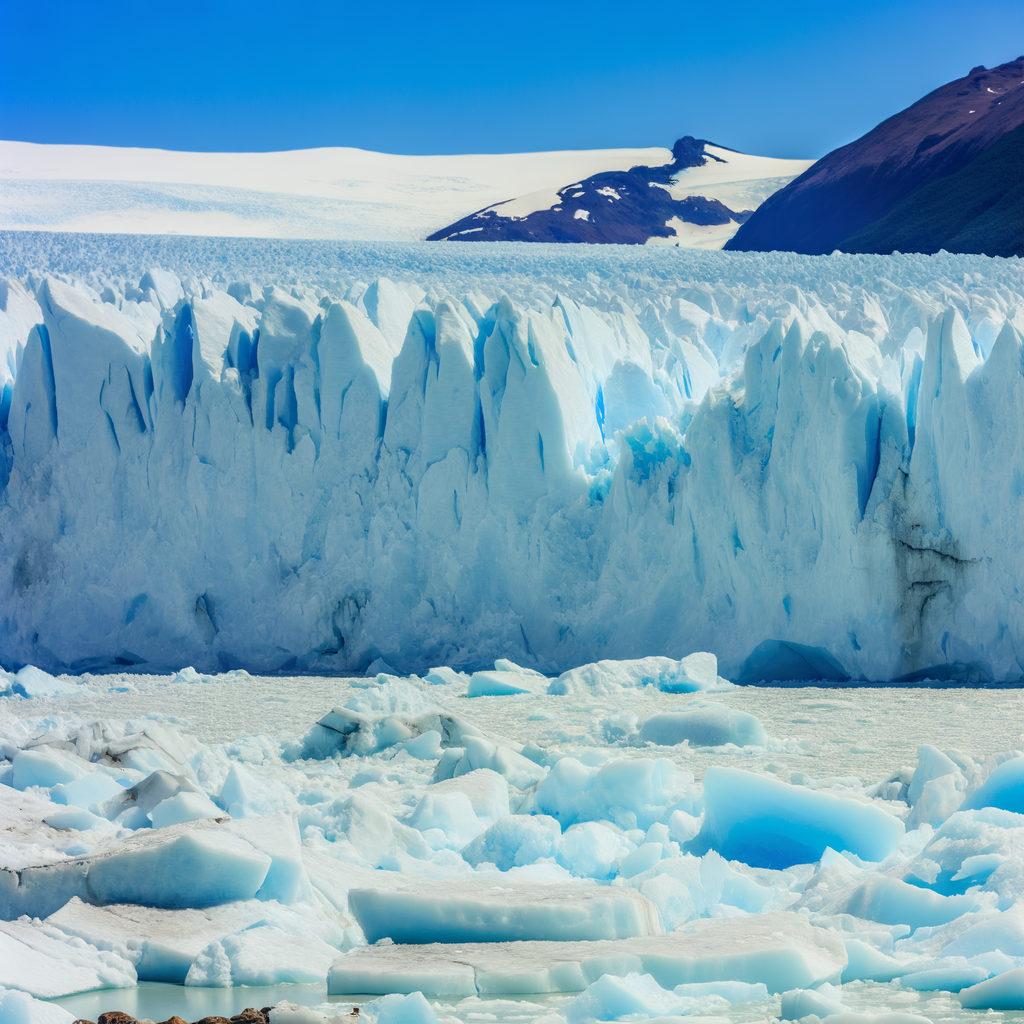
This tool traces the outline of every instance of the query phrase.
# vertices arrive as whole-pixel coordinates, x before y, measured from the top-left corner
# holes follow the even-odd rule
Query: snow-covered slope
[[[445,156],[402,156],[345,148],[263,153],[192,153],[93,146],[47,145],[2,141],[0,151],[0,228],[96,232],[155,233],[291,238],[416,240],[486,205],[604,171],[625,169],[637,164],[660,164],[672,159],[669,149],[659,148]]]
[[[563,669],[601,658],[714,651],[729,678],[894,678],[922,674],[1016,681],[1024,637],[1019,499],[1024,477],[1024,366],[1019,263],[979,257],[807,257],[718,254],[646,247],[382,246],[241,243],[8,235],[4,262],[39,298],[9,284],[3,324],[16,377],[4,400],[6,460],[0,469],[0,644],[8,659],[56,667],[140,663],[360,672],[378,658],[406,670],[443,663],[475,668],[515,650],[534,667]]]
[[[718,250],[765,199],[808,168],[811,161],[767,158],[738,153],[688,136],[677,140],[672,151],[673,162],[659,166],[638,165],[626,171],[607,170],[558,188],[548,188],[487,207],[429,236],[430,240],[471,241],[591,242],[630,244],[664,244]]]
[[[93,146],[45,145],[0,140],[0,228],[87,232],[159,233],[256,237],[418,241],[481,208],[554,189],[602,172],[624,171],[636,165],[662,165],[673,158],[668,148],[650,148],[481,155],[403,156],[345,148],[263,153],[195,153]],[[711,169],[694,168],[692,182],[706,195],[748,210],[808,167],[810,162],[775,160],[729,153],[730,168],[725,186]],[[684,175],[680,188],[691,180]]]

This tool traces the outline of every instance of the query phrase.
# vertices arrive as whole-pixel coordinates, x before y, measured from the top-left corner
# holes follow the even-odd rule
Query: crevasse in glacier
[[[0,294],[0,421],[7,458],[0,465],[0,642],[9,661],[72,669],[137,664],[359,672],[377,659],[408,671],[444,663],[473,669],[516,650],[519,662],[552,672],[599,659],[714,652],[730,679],[964,677],[981,681],[1020,678],[1023,630],[1019,512],[1024,486],[1024,295],[1017,261],[966,257],[833,257],[611,252],[585,263],[556,246],[461,257],[404,245],[332,267],[297,250],[290,266],[256,265],[245,280],[194,246],[183,245],[175,271],[132,272],[99,245],[100,268],[32,267],[5,257],[9,280]]]

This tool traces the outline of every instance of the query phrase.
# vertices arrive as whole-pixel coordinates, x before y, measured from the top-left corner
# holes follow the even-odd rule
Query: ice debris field
[[[124,666],[215,671],[363,673],[369,666],[419,674],[437,664],[478,670],[505,656],[552,675],[591,661],[712,651],[731,681],[814,679],[1018,681],[1024,673],[1024,544],[1019,524],[1024,481],[1024,280],[1018,259],[657,252],[614,246],[363,244],[7,233],[0,234],[0,565],[0,647],[9,664],[75,672]]]
[[[1024,1009],[1024,771],[1019,690],[738,687],[719,677],[713,655],[600,662],[550,678],[507,660],[472,674],[437,667],[421,676],[257,677],[240,670],[221,674],[51,676],[31,666],[3,677],[11,694],[0,702],[0,1022],[63,1024],[116,1007],[153,1020],[274,1005],[271,1022],[347,1021],[352,1005],[380,1024],[489,1021],[564,1024],[617,1020],[734,1024],[776,1018],[847,1024],[923,1024]]]
[[[1024,771],[1019,690],[1022,643],[1020,500],[1024,489],[1024,282],[1019,261],[971,257],[803,257],[614,247],[366,245],[0,233],[0,663],[0,1021],[62,1024],[118,1007],[151,1019],[274,1004],[271,1021],[325,1022],[357,1005],[376,1023],[648,1020],[735,1024],[772,1018],[870,1024],[1002,1019],[1024,1009]],[[804,689],[735,685],[803,681]]]

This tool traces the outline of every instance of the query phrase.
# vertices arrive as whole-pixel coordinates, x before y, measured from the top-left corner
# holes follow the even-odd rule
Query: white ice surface
[[[721,198],[715,189],[747,185],[755,180],[769,180],[783,178],[790,180],[807,170],[813,164],[812,160],[771,158],[741,153],[715,146],[707,146],[705,151],[718,159],[710,159],[702,166],[683,169],[675,174],[676,184],[669,189],[676,198],[682,199],[690,195],[703,195],[709,198]],[[754,208],[741,206],[736,209]]]
[[[670,151],[661,148],[438,156],[403,156],[345,148],[263,153],[199,153],[0,141],[0,228],[84,232],[162,233],[258,237],[417,240],[493,203],[500,215],[521,217],[554,205],[564,184],[603,171],[625,170],[635,165],[660,166],[671,160]],[[711,147],[711,151],[730,162],[682,171],[675,190],[717,198],[736,209],[751,209],[813,162],[751,156]]]
[[[679,200],[694,196],[717,199],[734,210],[754,210],[768,197],[810,166],[813,161],[766,158],[737,153],[716,147],[707,147],[706,151],[715,155],[704,166],[689,168],[675,173],[676,182],[671,186],[651,182],[652,187],[663,187]],[[674,230],[669,237],[651,237],[646,244],[659,246],[672,245],[709,250],[719,250],[738,231],[739,221],[730,220],[720,225],[701,226],[673,217],[665,224]],[[488,207],[480,212],[521,221],[535,213],[557,208],[567,190],[565,185],[553,185]],[[611,187],[601,187],[596,191],[611,203],[620,199],[620,193]],[[573,218],[588,220],[591,212],[577,209]],[[465,235],[481,229],[471,228],[457,234]],[[573,198],[584,194],[576,191]]]
[[[848,851],[870,862],[880,862],[893,853],[905,832],[901,818],[857,795],[840,796],[785,784],[774,778],[752,778],[740,769],[715,766],[710,768],[704,779],[705,824],[700,839],[732,858],[764,867],[782,868],[819,859],[827,848]]]
[[[679,217],[671,217],[664,225],[672,229],[673,234],[666,236],[653,236],[647,240],[646,245],[658,247],[675,246],[712,251],[721,250],[739,229],[739,222],[730,220],[724,224],[700,225],[685,221]]]
[[[656,165],[671,161],[670,151],[660,148],[446,156],[405,156],[342,148],[263,153],[195,153],[93,146],[51,145],[0,141],[0,180],[3,184],[0,214],[0,228],[62,231],[236,235],[249,237],[417,240],[483,207],[604,171],[625,170],[637,164]]]
[[[633,972],[623,977],[604,975],[589,985],[586,990],[566,1006],[563,1012],[570,1024],[601,1020],[681,1018],[689,1016],[712,1016],[734,1002],[752,1002],[766,1000],[768,992],[763,984],[750,985],[734,982],[694,984],[681,984],[670,990],[659,985],[651,975]]]
[[[61,680],[31,665],[26,665],[15,673],[5,673],[8,679],[5,689],[8,693],[28,697],[48,696],[74,692],[74,685]]]
[[[519,196],[506,202],[499,203],[492,208],[496,215],[513,219],[524,219],[533,213],[551,209],[561,202],[560,190],[563,186],[553,185],[549,187]]]
[[[327,983],[330,993],[420,991],[430,995],[460,995],[475,990],[482,994],[513,994],[519,992],[569,992],[581,990],[604,974],[650,973],[663,988],[699,982],[732,981],[766,985],[771,992],[838,980],[846,959],[842,943],[830,932],[812,927],[801,915],[778,913],[762,917],[700,922],[692,932],[675,932],[663,937],[578,943],[551,941],[463,943],[448,947],[438,944],[407,946],[380,944],[353,949],[334,963]]]
[[[370,944],[386,937],[397,943],[499,941],[557,939],[561,941],[615,939],[662,934],[660,915],[652,904],[633,888],[581,887],[577,885],[547,885],[527,882],[498,884],[465,879],[454,892],[449,883],[421,881],[394,889],[354,888],[349,892],[349,906]]]
[[[49,998],[97,988],[132,987],[138,979],[133,965],[115,952],[100,950],[77,937],[67,935],[58,928],[24,918],[14,921],[0,921],[0,986],[20,990],[37,997]]]

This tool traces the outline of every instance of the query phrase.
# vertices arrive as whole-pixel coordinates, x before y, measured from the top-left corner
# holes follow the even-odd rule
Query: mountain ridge
[[[724,248],[735,251],[794,251],[812,255],[841,250],[847,240],[891,212],[901,202],[922,187],[960,171],[1024,121],[1024,56],[994,68],[975,67],[964,77],[939,87],[907,108],[886,119],[864,136],[831,152],[770,198],[744,223]]]
[[[1023,124],[1005,136],[959,171],[922,187],[906,198],[884,217],[852,236],[843,245],[844,251],[865,253],[912,252],[932,254],[941,250],[1002,256],[1020,255],[1024,250],[1024,176],[1019,172],[1024,166],[1024,128]]]
[[[803,165],[802,161],[779,161],[753,157],[689,135],[675,141],[670,162],[659,166],[638,165],[623,171],[603,171],[574,183],[491,204],[427,236],[427,241],[506,241],[626,244],[663,244],[719,248],[749,216],[771,189],[764,188],[758,196],[739,186],[780,180],[766,172],[763,165],[792,164]],[[736,177],[716,183],[716,174],[690,174],[718,164]]]
[[[511,200],[486,207],[427,237],[427,241],[518,241],[644,244],[651,238],[673,238],[677,232],[669,225],[673,218],[702,226],[741,223],[752,211],[733,211],[721,202],[694,195],[677,200],[667,189],[678,171],[706,165],[708,161],[727,162],[707,151],[709,141],[685,135],[673,144],[671,162],[660,166],[637,165],[625,171],[600,172],[579,182],[554,190],[557,200],[546,209],[532,210],[524,216],[510,216],[502,210],[517,200]]]

